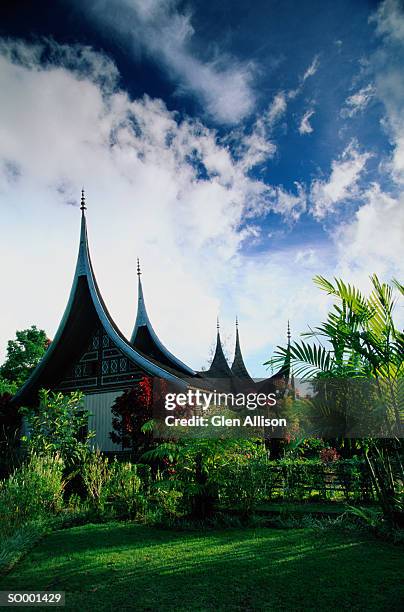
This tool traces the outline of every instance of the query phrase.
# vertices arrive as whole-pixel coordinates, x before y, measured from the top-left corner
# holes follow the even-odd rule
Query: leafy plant
[[[245,517],[251,515],[259,502],[265,501],[271,497],[273,484],[277,476],[276,471],[268,469],[269,464],[265,455],[251,458],[241,454],[237,456],[233,456],[233,460],[224,464],[218,468],[213,477],[218,484],[219,498],[220,502],[231,508],[238,508]]]
[[[108,495],[115,511],[118,516],[132,518],[144,516],[148,505],[147,495],[149,491],[148,483],[145,477],[145,470],[132,463],[126,462],[120,462],[116,460],[110,465],[108,488]],[[144,468],[150,466],[142,466]]]
[[[16,339],[8,341],[6,359],[4,363],[0,368],[0,376],[7,381],[15,384],[20,387],[28,378],[42,357],[48,347],[50,342],[44,330],[39,329],[34,325],[27,329],[16,332]]]
[[[108,494],[108,485],[110,474],[108,466],[108,459],[97,449],[87,455],[83,463],[82,470],[82,476],[90,502],[95,510],[100,511],[104,509]]]
[[[148,442],[151,434],[142,431],[143,426],[151,419],[152,401],[152,384],[150,378],[144,376],[137,384],[116,398],[115,402],[112,408],[112,421],[113,431],[109,433],[111,440],[116,444],[121,445],[122,449],[130,449],[132,454],[133,459],[140,457],[149,447]]]
[[[325,448],[320,451],[320,458],[323,463],[331,463],[336,461],[340,459],[340,455],[339,454],[335,448]]]
[[[383,410],[383,417],[387,423],[387,434],[393,440],[378,440],[370,438],[364,441],[365,456],[371,478],[385,517],[394,524],[398,513],[402,512],[402,485],[404,478],[401,460],[402,449],[400,440],[394,438],[397,431],[401,431],[404,412],[404,349],[404,335],[395,325],[393,315],[397,298],[394,294],[394,289],[404,296],[404,286],[395,280],[391,285],[381,283],[375,274],[371,277],[372,291],[365,297],[357,288],[338,279],[332,282],[319,275],[313,280],[319,288],[335,298],[335,303],[325,322],[304,335],[316,339],[318,344],[310,345],[304,341],[292,343],[290,347],[278,347],[277,354],[267,364],[282,363],[288,354],[295,376],[328,381],[314,407],[326,414],[329,420],[329,408],[331,395],[333,406],[347,406],[347,397],[345,384],[333,386],[332,379],[369,379],[374,381],[372,387]],[[372,398],[359,398],[351,393],[350,402],[367,409],[376,405]],[[325,339],[326,347],[320,340]],[[342,409],[340,416],[345,417]]]
[[[64,484],[63,476],[64,462],[58,454],[52,457],[32,454],[28,461],[19,468],[7,479],[0,482],[0,532],[7,534],[12,532],[17,527],[30,521],[48,517],[48,515],[59,512],[62,508]]]
[[[162,521],[167,518],[170,521],[183,518],[187,513],[187,506],[186,501],[184,498],[184,492],[176,488],[176,482],[171,481],[158,480],[152,488],[151,499],[153,503],[157,520]]]
[[[88,442],[94,437],[95,433],[88,430],[88,421],[90,414],[83,406],[83,394],[79,392],[74,392],[68,395],[60,393],[52,393],[46,390],[41,390],[39,396],[40,402],[38,407],[23,408],[19,409],[25,420],[25,426],[28,432],[22,439],[26,444],[29,451],[39,454],[51,455],[58,453],[63,459],[67,466],[71,466],[78,462],[88,451]]]
[[[372,508],[366,508],[350,506],[347,506],[347,512],[352,515],[358,518],[370,527],[374,528],[380,525],[382,519],[382,515],[380,511],[376,509]]]
[[[163,480],[171,482],[171,488],[182,492],[182,503],[191,517],[198,520],[207,518],[213,514],[215,504],[218,500],[220,483],[218,475],[223,466],[234,462],[241,453],[245,459],[258,456],[265,452],[263,445],[250,440],[208,439],[183,439],[176,442],[170,441],[162,443],[156,448],[143,454],[143,459],[159,464]]]

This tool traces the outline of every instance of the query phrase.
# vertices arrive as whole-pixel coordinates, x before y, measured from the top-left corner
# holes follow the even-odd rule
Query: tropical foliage
[[[29,451],[42,455],[50,455],[59,454],[68,467],[79,460],[89,451],[88,443],[94,436],[94,432],[89,430],[88,425],[90,414],[83,406],[84,395],[80,392],[74,392],[68,395],[41,390],[39,396],[40,401],[38,407],[23,408],[19,409],[23,415],[27,432],[23,439]]]
[[[4,536],[30,521],[47,518],[51,514],[61,510],[63,501],[62,497],[64,486],[63,474],[64,466],[63,461],[59,455],[49,456],[39,456],[33,453],[27,462],[19,468],[7,479],[0,482],[0,535]]]
[[[115,402],[112,408],[112,422],[113,430],[110,434],[112,441],[116,444],[120,445],[122,449],[130,449],[133,458],[138,457],[148,448],[149,434],[143,433],[142,428],[152,418],[152,384],[150,378],[144,376],[137,384],[116,398]]]
[[[295,377],[331,376],[357,376],[385,378],[396,381],[403,376],[404,370],[403,358],[404,334],[396,328],[393,318],[394,309],[397,299],[394,295],[394,287],[404,296],[404,287],[395,280],[392,286],[379,281],[377,275],[371,276],[372,290],[369,296],[364,296],[358,289],[336,278],[334,284],[320,276],[315,277],[314,282],[319,288],[335,298],[335,303],[325,322],[302,336],[316,339],[319,343],[312,345],[302,341],[291,344],[290,351]],[[279,348],[278,357],[266,363],[283,363],[288,348]],[[325,340],[326,346],[321,342],[321,338]]]
[[[44,354],[50,343],[45,331],[40,329],[34,325],[27,329],[16,332],[16,338],[8,342],[6,360],[0,368],[0,377],[10,383],[14,383],[18,387],[22,385],[28,378]]]
[[[332,283],[320,275],[314,279],[317,286],[334,298],[335,303],[325,322],[304,335],[317,341],[313,345],[303,341],[292,343],[290,347],[278,347],[277,355],[268,364],[280,363],[288,353],[295,376],[327,382],[323,389],[333,387],[333,379],[345,380],[362,379],[373,381],[373,387],[384,410],[383,414],[388,423],[387,432],[391,440],[376,440],[371,438],[364,440],[362,446],[374,487],[377,492],[385,517],[394,522],[398,513],[402,512],[402,494],[403,472],[401,461],[402,448],[398,437],[402,429],[404,413],[404,335],[396,326],[393,318],[397,297],[394,292],[404,295],[404,287],[396,280],[392,284],[382,283],[374,274],[371,278],[372,290],[368,296],[363,295],[358,289],[337,279]],[[346,386],[342,385],[339,393],[345,394]],[[360,406],[367,406],[361,397]]]

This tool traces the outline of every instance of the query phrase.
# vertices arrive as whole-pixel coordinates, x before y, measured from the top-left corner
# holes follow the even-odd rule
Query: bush
[[[153,487],[151,495],[151,501],[153,502],[154,520],[158,522],[173,521],[171,520],[182,518],[188,515],[190,511],[190,506],[188,498],[184,494],[184,492],[176,487],[175,481],[170,481],[158,480]]]
[[[272,470],[268,469],[269,463],[265,456],[252,458],[248,458],[243,455],[239,455],[238,457],[234,457],[232,462],[224,464],[218,468],[215,477],[219,491],[219,499],[224,505],[232,507],[237,506],[245,516],[251,515],[256,504],[271,497],[272,490],[276,473]]]
[[[147,495],[148,491],[148,484],[150,476],[150,468],[147,466],[140,466],[128,462],[122,463],[115,460],[109,469],[108,496],[111,502],[114,512],[120,517],[127,517],[131,518],[140,517],[144,517],[147,511],[148,503]],[[148,468],[148,473],[145,469]]]
[[[108,494],[108,485],[110,473],[108,467],[108,459],[102,455],[98,448],[97,450],[88,454],[85,459],[82,466],[82,476],[83,480],[89,500],[93,508],[99,512],[103,512]]]
[[[83,408],[83,393],[75,392],[65,396],[61,393],[51,393],[45,390],[40,390],[40,407],[21,408],[20,412],[23,414],[29,435],[22,437],[29,451],[39,454],[51,455],[57,453],[61,456],[67,466],[72,466],[81,461],[88,451],[88,441],[94,437],[94,432],[88,430],[88,421],[90,413]]]
[[[49,515],[55,514],[61,510],[63,501],[63,491],[64,487],[63,474],[64,465],[63,461],[58,455],[51,457],[32,455],[29,460],[13,473],[7,480],[0,482],[0,532],[3,536],[11,533],[18,527],[34,520],[47,519]]]
[[[230,461],[218,466],[212,477],[217,485],[219,502],[226,507],[238,508],[246,515],[251,514],[257,504],[275,499],[298,502],[313,500],[349,500],[370,502],[373,498],[373,492],[369,476],[365,463],[360,459],[324,461],[320,459],[286,458],[278,460],[268,460],[265,456],[249,458],[242,455],[234,455]]]

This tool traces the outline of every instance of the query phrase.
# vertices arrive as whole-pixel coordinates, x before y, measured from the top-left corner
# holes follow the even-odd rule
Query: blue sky
[[[368,276],[375,271],[386,280],[403,272],[404,94],[404,13],[401,1],[258,1],[248,5],[236,2],[178,2],[174,0],[89,0],[85,3],[68,0],[55,2],[19,2],[2,3],[0,14],[0,211],[4,238],[0,254],[7,263],[3,282],[8,288],[0,324],[0,357],[16,329],[36,323],[53,335],[68,295],[74,265],[78,228],[78,199],[83,183],[88,195],[90,241],[97,277],[112,315],[127,335],[135,318],[135,258],[141,256],[147,304],[155,328],[172,351],[196,368],[206,364],[214,337],[216,314],[220,315],[225,342],[231,356],[234,342],[234,318],[238,314],[244,355],[253,375],[264,375],[263,362],[284,339],[288,318],[295,336],[321,320],[329,300],[312,287],[313,275],[342,276],[366,289]]]

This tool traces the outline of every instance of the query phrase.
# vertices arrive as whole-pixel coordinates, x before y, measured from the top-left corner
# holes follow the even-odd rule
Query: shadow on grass
[[[234,529],[202,532],[176,532],[122,523],[102,525],[89,525],[56,532],[45,540],[7,577],[0,581],[0,589],[66,590],[67,608],[85,610],[194,610],[319,610],[397,610],[402,609],[403,593],[399,588],[403,567],[402,549],[365,535],[339,533],[335,531],[254,529]]]

